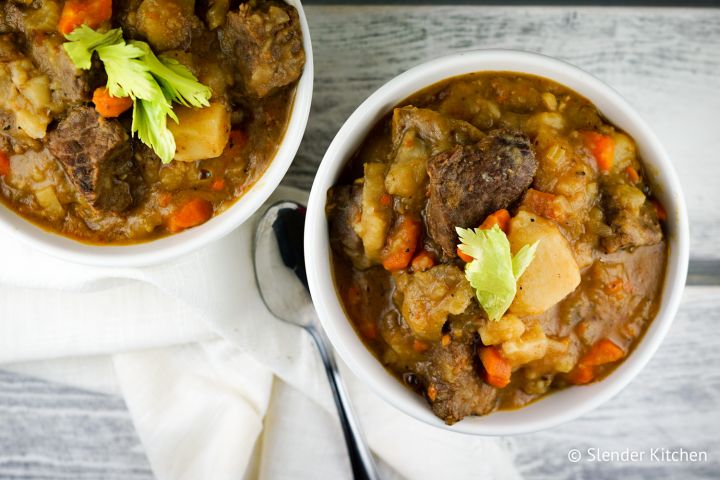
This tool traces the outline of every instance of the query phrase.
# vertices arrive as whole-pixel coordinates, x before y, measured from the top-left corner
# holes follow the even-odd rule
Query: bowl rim
[[[79,241],[45,229],[22,217],[6,206],[0,204],[0,233],[15,237],[19,241],[44,253],[70,262],[99,267],[138,267],[155,265],[166,262],[196,250],[227,235],[244,222],[260,208],[278,186],[294,160],[306,129],[312,101],[314,77],[314,66],[312,44],[308,22],[300,0],[284,0],[297,9],[302,31],[306,62],[295,91],[290,117],[281,141],[270,164],[253,185],[227,209],[204,224],[185,231],[150,241],[124,245],[95,245]]]
[[[574,65],[545,55],[514,50],[485,49],[462,52],[440,57],[418,65],[393,78],[370,95],[350,116],[340,129],[328,148],[316,175],[309,198],[304,241],[307,273],[311,294],[320,320],[337,352],[353,372],[378,395],[399,410],[425,423],[455,432],[476,435],[513,435],[546,429],[574,419],[592,410],[617,394],[644,368],[668,332],[678,308],[686,279],[689,253],[689,230],[686,206],[679,180],[670,159],[655,134],[623,97],[608,85]],[[422,398],[402,385],[395,377],[391,376],[363,344],[348,320],[336,291],[330,261],[330,251],[325,208],[327,189],[334,184],[341,169],[376,122],[399,102],[425,87],[462,74],[481,71],[495,71],[526,73],[548,78],[568,87],[592,101],[605,116],[612,110],[607,118],[634,138],[646,168],[652,170],[652,178],[660,187],[656,192],[668,211],[668,255],[660,308],[630,355],[605,380],[585,386],[569,388],[544,397],[520,409],[494,412],[486,416],[468,417],[450,427],[435,416]]]

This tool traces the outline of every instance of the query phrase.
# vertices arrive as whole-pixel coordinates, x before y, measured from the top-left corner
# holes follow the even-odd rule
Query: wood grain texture
[[[316,65],[315,94],[309,126],[299,153],[284,183],[309,189],[323,153],[342,123],[364,98],[389,79],[415,64],[447,53],[474,48],[514,48],[544,53],[572,62],[608,82],[635,105],[659,135],[673,159],[684,186],[692,221],[692,254],[705,269],[695,279],[717,278],[719,251],[715,239],[720,233],[719,185],[720,177],[718,113],[720,109],[720,10],[702,10],[492,7],[347,7],[308,6],[307,11],[313,36]],[[711,478],[720,476],[720,348],[720,287],[689,287],[672,331],[652,361],[634,382],[617,397],[585,417],[552,430],[511,439],[519,466],[527,479],[614,478]],[[0,479],[148,479],[153,478],[121,398],[91,393],[0,371]],[[698,464],[605,464],[567,461],[567,451],[572,448],[584,449],[593,446],[609,449],[683,448],[709,451],[709,462]]]
[[[148,480],[154,478],[138,440],[124,402],[121,398],[89,392],[6,372],[0,371],[0,478],[22,480],[58,480],[62,479],[83,480],[99,479],[116,480]]]

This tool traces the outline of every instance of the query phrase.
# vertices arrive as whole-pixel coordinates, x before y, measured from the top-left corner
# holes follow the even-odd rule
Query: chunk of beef
[[[457,242],[456,227],[477,227],[487,215],[499,209],[508,207],[520,197],[532,183],[537,167],[537,163],[528,137],[520,132],[503,129],[494,130],[475,145],[459,146],[431,158],[428,165],[430,193],[426,211],[426,222],[430,236],[441,248],[447,259],[455,255]]]
[[[97,114],[94,109],[87,107],[77,107],[69,112],[68,116],[59,123],[57,129],[48,134],[48,149],[62,166],[74,186],[83,194],[90,204],[98,210],[120,212],[131,206],[133,202],[131,183],[137,174],[132,158],[132,153],[128,136],[118,121],[104,119]]]
[[[338,254],[343,255],[351,261],[356,268],[365,269],[371,265],[365,254],[363,243],[356,230],[361,217],[362,185],[353,184],[333,187],[328,192],[326,208],[326,214],[329,222],[330,240],[333,250]]]
[[[642,192],[634,186],[629,184],[623,180],[614,180],[601,182],[602,195],[602,204],[606,220],[613,231],[613,235],[603,238],[601,242],[603,247],[608,254],[621,249],[627,249],[659,243],[662,239],[662,231],[655,210]]]
[[[455,340],[445,347],[441,346],[433,349],[430,354],[430,361],[424,364],[424,376],[430,404],[434,413],[448,424],[452,424],[469,415],[484,415],[495,409],[497,401],[497,390],[481,380],[478,370],[473,339]]]
[[[296,81],[301,75],[305,61],[305,56],[298,13],[294,8],[281,2],[268,2],[255,6],[249,3],[241,4],[238,11],[228,13],[225,25],[220,29],[220,45],[226,56],[234,62],[246,91],[259,97],[264,97],[276,89]]]
[[[90,94],[92,90],[90,76],[87,72],[77,69],[62,46],[63,41],[58,35],[42,33],[33,33],[28,36],[28,53],[37,67],[51,79],[51,88],[63,103],[81,103],[90,101]]]
[[[427,163],[430,156],[444,151],[456,145],[475,143],[485,135],[467,122],[448,117],[432,110],[407,106],[400,108],[396,108],[393,113],[392,126],[393,151],[385,183],[388,193],[407,199],[405,206],[410,210],[421,209],[426,197]]]

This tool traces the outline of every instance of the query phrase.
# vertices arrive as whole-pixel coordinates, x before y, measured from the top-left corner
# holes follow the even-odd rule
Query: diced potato
[[[557,110],[557,100],[555,96],[555,95],[550,92],[544,92],[541,96],[542,100],[546,107],[549,111],[553,111]]]
[[[514,315],[510,314],[506,314],[498,321],[488,321],[478,329],[483,345],[497,345],[510,340],[518,338],[525,332],[526,328],[524,322]]]
[[[23,95],[30,103],[35,110],[40,111],[49,108],[51,101],[51,96],[50,85],[48,77],[44,75],[41,75],[30,79],[25,83],[21,91]]]
[[[206,16],[206,21],[209,29],[213,30],[219,27],[225,23],[226,18],[230,5],[229,0],[210,0]]]
[[[59,201],[53,187],[49,186],[36,191],[35,194],[36,198],[39,204],[50,219],[55,220],[62,219],[65,215],[65,210]]]
[[[510,233],[508,237],[513,255],[524,246],[539,241],[535,257],[518,281],[518,292],[508,311],[518,316],[533,315],[542,313],[563,299],[580,284],[580,272],[571,248],[567,241],[557,227],[555,223],[540,216],[522,210],[510,221]]]
[[[504,342],[501,347],[503,356],[511,363],[514,368],[539,359],[545,356],[548,349],[548,340],[539,322],[535,319],[527,328],[524,334],[519,338]]]
[[[625,134],[621,133],[613,133],[612,136],[614,143],[614,159],[612,168],[613,172],[623,172],[627,167],[636,165],[636,148],[633,140]]]
[[[464,312],[470,304],[474,296],[474,291],[461,270],[453,265],[442,264],[434,267],[424,272],[406,273],[396,274],[394,277],[398,291],[403,295],[401,310],[403,317],[417,337],[428,340],[439,340],[442,328],[449,314],[457,315]]]
[[[428,149],[424,142],[418,138],[414,130],[408,130],[405,134],[399,146],[394,160],[390,167],[385,181],[385,185],[388,193],[408,198],[412,197],[420,193],[421,188],[427,177],[427,169]]]
[[[58,23],[60,19],[61,7],[59,3],[54,0],[45,0],[39,3],[38,9],[28,9],[25,14],[25,26],[27,30],[32,31],[50,33],[56,32],[58,27]]]
[[[156,51],[161,51],[187,47],[191,39],[193,20],[193,0],[143,0],[137,11],[137,29],[148,41]]]
[[[385,188],[385,165],[381,163],[369,162],[364,165],[364,176],[361,219],[356,228],[356,232],[362,240],[366,256],[373,262],[380,262],[383,249],[386,243],[386,237],[390,224],[392,211],[389,206],[383,205],[382,198],[386,193]]]
[[[548,127],[557,130],[562,130],[565,126],[565,119],[561,113],[553,112],[541,112],[533,115],[527,120],[526,127],[531,134],[537,134],[542,128],[546,128]]]
[[[175,160],[188,162],[218,157],[222,154],[229,139],[230,127],[230,114],[222,103],[214,102],[207,107],[198,109],[179,106],[174,108],[180,123],[175,123],[172,119],[168,119],[168,127],[174,136],[176,144],[176,151]]]

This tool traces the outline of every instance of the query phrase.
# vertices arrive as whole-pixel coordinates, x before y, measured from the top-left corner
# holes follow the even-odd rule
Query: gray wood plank
[[[22,480],[67,479],[150,480],[153,476],[134,429],[123,400],[118,397],[90,392],[10,373],[0,370],[0,478]]]

